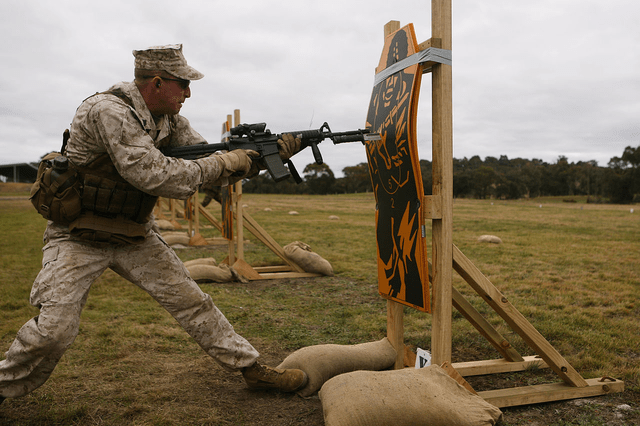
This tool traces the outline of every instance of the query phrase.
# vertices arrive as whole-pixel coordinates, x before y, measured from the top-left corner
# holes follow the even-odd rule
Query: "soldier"
[[[166,157],[157,149],[163,146],[187,145],[206,142],[179,113],[185,100],[190,97],[190,81],[201,79],[204,75],[188,65],[182,53],[182,45],[168,45],[133,51],[135,59],[135,81],[116,84],[107,91],[87,98],[78,108],[71,124],[70,135],[63,153],[83,181],[82,212],[71,224],[48,222],[44,235],[43,266],[32,287],[30,303],[40,309],[40,314],[22,326],[0,365],[0,400],[25,395],[43,384],[49,377],[64,352],[73,342],[78,332],[80,315],[92,283],[108,268],[146,291],[163,306],[214,360],[227,370],[241,372],[248,386],[254,388],[270,388],[291,392],[305,386],[308,377],[303,371],[272,368],[258,363],[259,352],[236,331],[214,304],[210,295],[203,292],[191,278],[182,262],[156,231],[151,213],[157,197],[186,199],[198,189],[225,185],[258,172],[257,162],[252,161],[255,151],[236,150],[191,161]],[[284,138],[279,143],[283,158],[287,158],[300,149],[299,140]]]

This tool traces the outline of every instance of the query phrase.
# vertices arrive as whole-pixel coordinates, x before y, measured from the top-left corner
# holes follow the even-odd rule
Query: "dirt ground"
[[[189,363],[177,363],[169,357],[155,354],[151,357],[139,354],[154,365],[147,369],[147,377],[129,377],[128,383],[135,382],[137,388],[124,388],[121,382],[112,378],[87,376],[83,374],[54,378],[39,390],[24,398],[6,401],[0,407],[0,426],[54,425],[242,425],[285,426],[294,425],[317,426],[324,425],[321,401],[316,394],[308,398],[276,392],[248,390],[240,375],[225,372],[206,356],[198,357]],[[640,424],[640,396],[638,392],[626,391],[620,394],[503,409],[503,418],[499,425],[521,425],[538,426],[561,425],[596,425],[627,426]],[[490,386],[514,386],[509,380],[493,377],[468,378],[477,391]],[[268,364],[276,365],[288,355],[259,342],[254,342]],[[75,413],[68,407],[81,406]],[[83,388],[79,397],[78,386]],[[95,400],[96,405],[86,403]],[[60,407],[66,407],[64,415]]]
[[[640,425],[640,392],[627,391],[605,396],[507,408],[503,409],[503,419],[497,424],[501,426],[525,425],[532,426],[568,425],[592,425],[623,426]],[[211,400],[220,402],[236,411],[243,422],[238,424],[271,426],[282,425],[304,425],[309,426],[324,425],[321,401],[316,394],[309,398],[272,392],[260,392],[247,390],[240,377],[217,384],[209,388]],[[476,390],[480,390],[527,385],[526,380],[514,384],[510,379],[498,375],[467,378]],[[261,350],[265,359],[275,365],[287,356],[287,353],[269,352],[268,347],[261,346]],[[530,373],[542,377],[550,382],[559,381],[552,372]]]
[[[219,406],[224,406],[235,413],[234,417],[241,422],[231,424],[262,425],[266,426],[287,425],[304,425],[308,426],[323,425],[322,403],[316,394],[308,398],[274,392],[249,391],[244,385],[240,377],[228,378],[207,384],[210,400]],[[640,392],[627,391],[613,395],[507,408],[503,409],[503,418],[498,425],[505,426],[521,425],[538,426],[563,425],[593,425],[622,426],[640,425]],[[496,375],[467,378],[476,390],[520,386],[526,386],[528,379],[524,378],[514,383],[511,377]],[[270,351],[269,347],[258,345],[259,349],[268,363],[275,365],[289,354]],[[553,372],[540,372],[530,374],[552,382],[558,381]]]
[[[503,419],[497,424],[501,426],[525,425],[532,426],[573,425],[590,425],[625,426],[640,425],[640,392],[624,391],[626,392],[603,396],[508,408],[503,409]],[[220,388],[215,391],[222,398],[227,395],[227,401],[239,398],[246,401],[248,406],[246,413],[247,425],[305,425],[310,426],[323,425],[322,406],[317,394],[307,399],[292,395],[261,392],[252,392],[245,389],[238,377],[238,383],[227,389]],[[547,380],[551,382],[559,381],[552,371],[540,371],[525,374],[514,383],[512,376],[503,375],[483,376],[466,378],[477,391],[528,385],[527,380]],[[269,352],[265,354],[267,360],[272,359],[275,363],[288,355],[287,353]],[[269,349],[262,346],[263,353]]]
[[[169,355],[139,353],[139,359],[126,360],[134,364],[147,363],[144,373],[129,374],[125,382],[118,376],[126,373],[126,365],[108,365],[109,373],[88,371],[81,366],[76,374],[56,374],[41,388],[23,398],[6,400],[0,407],[0,426],[92,425],[241,425],[280,426],[298,425],[311,426],[324,426],[322,404],[317,394],[308,398],[272,391],[253,391],[248,389],[240,375],[226,372],[204,354],[195,358],[190,362],[178,362]],[[640,392],[628,391],[604,396],[508,408],[503,409],[503,419],[497,425],[505,426],[596,425],[619,426],[640,425]],[[476,390],[527,385],[526,381],[496,376],[466,378]],[[288,355],[259,342],[253,341],[267,364],[276,365]],[[553,383],[553,374],[541,373]]]
[[[88,375],[83,371],[63,377],[55,376],[38,391],[26,397],[7,401],[0,405],[0,426],[47,425],[106,425],[129,424],[185,425],[250,425],[273,426],[301,425],[310,426],[323,425],[322,404],[317,394],[309,398],[275,392],[252,391],[247,388],[240,375],[227,373],[206,356],[196,357],[192,363],[175,363],[170,357],[159,354],[149,357],[141,352],[140,357],[153,364],[148,369],[147,377],[138,377],[134,380],[147,390],[125,388],[117,379]],[[562,425],[604,425],[617,426],[640,425],[640,391],[628,390],[638,388],[638,383],[626,383],[626,392],[603,396],[502,409],[503,418],[499,425],[507,426],[520,425],[539,426]],[[498,375],[467,378],[475,390],[482,390],[527,385],[527,378],[518,378],[515,384],[513,375],[505,376]],[[271,365],[277,365],[289,354],[261,342],[251,341],[263,355],[263,361]],[[80,405],[77,414],[69,417],[68,411],[63,415],[58,407]],[[526,374],[540,374],[551,381],[556,381],[552,373],[538,372]],[[111,390],[103,381],[113,380]],[[465,354],[455,353],[462,360]],[[101,386],[92,386],[100,381]]]

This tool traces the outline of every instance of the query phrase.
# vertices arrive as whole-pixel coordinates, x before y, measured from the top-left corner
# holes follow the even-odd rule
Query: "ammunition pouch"
[[[77,172],[73,167],[69,167],[66,171],[56,170],[53,165],[53,160],[57,157],[61,157],[60,153],[55,152],[49,154],[42,159],[39,165],[35,183],[32,185],[30,193],[30,201],[38,212],[46,219],[65,225],[69,224],[78,217],[81,211],[82,203],[81,199],[82,183]]]
[[[146,224],[150,218],[158,197],[147,194],[134,187],[118,174],[108,155],[104,154],[96,159],[89,166],[78,168],[83,180],[82,203],[82,214],[69,225],[71,235],[86,241],[108,243],[124,243],[133,244],[142,242],[146,234]]]
[[[69,164],[66,172],[54,168],[54,159],[61,157],[61,153],[51,153],[44,157],[40,163],[36,181],[32,187],[30,199],[35,208],[44,218],[63,225],[68,225],[72,236],[92,242],[136,244],[143,241],[146,234],[146,224],[150,218],[158,197],[152,196],[141,191],[131,185],[119,175],[107,154],[102,155],[86,167],[76,167]]]
[[[145,193],[137,189],[122,179],[117,181],[95,174],[88,173],[83,175],[84,181],[82,199],[82,205],[83,211],[89,211],[105,217],[117,218],[119,215],[130,221],[140,224],[146,223],[149,219],[158,198]]]

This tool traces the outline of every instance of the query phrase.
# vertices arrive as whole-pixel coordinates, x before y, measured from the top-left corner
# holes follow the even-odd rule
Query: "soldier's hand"
[[[251,171],[253,162],[251,157],[256,157],[259,155],[256,151],[239,149],[217,155],[223,163],[221,177],[227,177],[231,176],[236,177],[243,177]]]
[[[251,165],[250,169],[244,177],[249,178],[255,177],[260,171],[265,169],[263,162],[258,160],[260,154],[253,150],[244,150],[247,154],[251,161]]]
[[[260,156],[256,151],[239,149],[228,152],[217,154],[195,160],[201,168],[203,173],[202,187],[206,188],[214,186],[223,186],[234,183],[243,178],[249,176],[253,176],[259,172],[258,162],[251,159]]]
[[[279,155],[284,162],[300,151],[301,147],[301,139],[295,137],[290,133],[286,133],[282,135],[282,139],[277,140],[279,151]]]

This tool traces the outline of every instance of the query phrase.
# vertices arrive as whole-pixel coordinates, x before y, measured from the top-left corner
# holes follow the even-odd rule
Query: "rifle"
[[[254,124],[241,124],[231,129],[227,140],[220,143],[202,144],[174,147],[164,147],[160,149],[165,156],[193,160],[222,150],[231,151],[237,149],[248,149],[258,152],[257,160],[261,160],[275,182],[279,182],[292,176],[298,184],[302,181],[292,161],[287,159],[287,169],[279,154],[277,141],[282,138],[282,134],[274,134],[266,127],[266,123],[256,123]],[[351,142],[360,142],[380,140],[379,134],[371,133],[370,129],[362,129],[344,132],[331,132],[329,125],[325,122],[319,129],[299,131],[286,132],[301,140],[301,150],[311,145],[315,162],[320,165],[324,162],[317,144],[328,138],[335,144]]]

